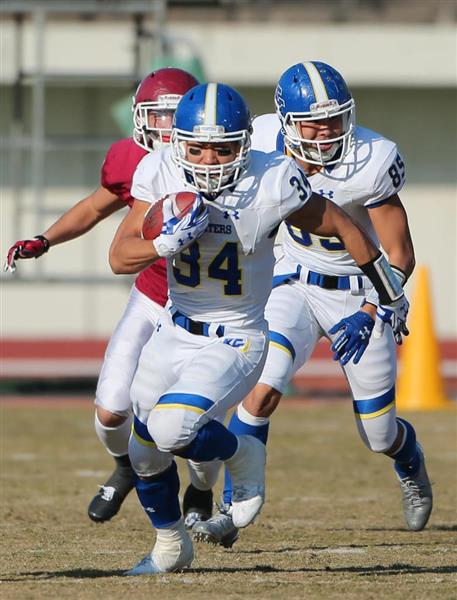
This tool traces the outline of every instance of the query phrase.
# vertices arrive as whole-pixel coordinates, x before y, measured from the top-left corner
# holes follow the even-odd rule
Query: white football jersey
[[[293,161],[279,152],[265,153],[252,150],[250,165],[246,173],[234,187],[223,191],[217,198],[205,200],[209,210],[209,226],[203,236],[181,253],[168,259],[168,279],[171,299],[174,307],[194,320],[219,323],[244,328],[265,328],[264,308],[271,289],[274,262],[273,245],[278,225],[290,214],[304,206],[311,194],[311,189],[306,179]],[[183,180],[172,159],[170,149],[166,149],[146,155],[139,164],[133,179],[132,194],[134,198],[154,203],[166,194],[191,189]]]
[[[360,224],[375,244],[380,246],[369,215],[369,208],[377,206],[402,189],[405,179],[405,166],[395,143],[368,129],[357,126],[355,132],[355,143],[351,150],[341,163],[326,168],[307,178],[314,192],[331,199]],[[283,238],[283,253],[293,261],[319,273],[335,275],[349,275],[360,274],[360,269],[337,237],[325,238],[315,235],[291,226],[286,226]],[[256,118],[253,123],[252,148],[266,152],[276,150],[281,126],[277,114],[268,114]]]

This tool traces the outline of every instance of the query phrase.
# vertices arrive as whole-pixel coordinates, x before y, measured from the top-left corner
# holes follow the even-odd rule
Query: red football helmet
[[[149,74],[140,83],[133,98],[133,111],[134,129],[133,138],[136,143],[143,148],[150,151],[170,142],[171,129],[174,113],[181,97],[189,90],[200,83],[190,73],[177,68],[168,67],[160,69]]]

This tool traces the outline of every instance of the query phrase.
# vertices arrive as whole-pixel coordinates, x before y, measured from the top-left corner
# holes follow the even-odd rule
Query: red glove
[[[16,268],[15,261],[19,259],[37,258],[48,251],[50,245],[48,240],[43,235],[39,235],[30,240],[24,240],[18,241],[9,249],[4,269],[6,271],[14,272]]]

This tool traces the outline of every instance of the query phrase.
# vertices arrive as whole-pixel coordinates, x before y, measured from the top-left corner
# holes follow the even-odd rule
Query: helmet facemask
[[[354,142],[355,116],[355,106],[354,101],[351,97],[346,103],[340,105],[337,100],[331,99],[324,102],[312,104],[309,112],[288,112],[283,116],[276,102],[277,113],[281,121],[284,137],[285,145],[292,155],[304,162],[322,166],[332,165],[341,161],[348,153]],[[314,122],[324,119],[333,118],[341,115],[342,121],[342,131],[341,135],[323,140],[307,139],[302,137],[299,125],[300,122]],[[333,144],[330,148],[324,150],[322,146]]]
[[[147,151],[156,150],[163,146],[170,143],[171,133],[171,126],[174,113],[182,96],[175,94],[165,94],[158,97],[156,101],[141,102],[133,106],[134,133],[133,134],[135,142]],[[155,121],[152,126],[151,120]],[[160,125],[162,120],[163,126]]]
[[[250,159],[250,133],[246,130],[225,133],[223,126],[210,126],[203,125],[194,127],[193,133],[185,130],[174,128],[171,137],[172,157],[185,180],[197,191],[210,194],[216,194],[235,185],[247,170]],[[238,151],[234,160],[224,164],[206,165],[193,163],[187,159],[187,142],[193,142],[205,144],[218,144],[230,142],[238,143]]]

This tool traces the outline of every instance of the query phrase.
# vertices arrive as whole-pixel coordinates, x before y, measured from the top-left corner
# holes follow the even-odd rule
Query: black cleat
[[[110,477],[105,484],[101,485],[99,491],[94,497],[90,503],[88,509],[88,515],[91,520],[95,522],[104,522],[109,520],[118,513],[124,500],[130,491],[134,488],[136,476],[130,464],[128,455],[118,457],[114,457],[116,462],[116,467]]]
[[[195,523],[201,521],[205,521],[211,517],[213,506],[213,494],[211,489],[202,491],[189,484],[185,492],[183,500],[183,508],[184,522],[186,529],[192,529]]]

